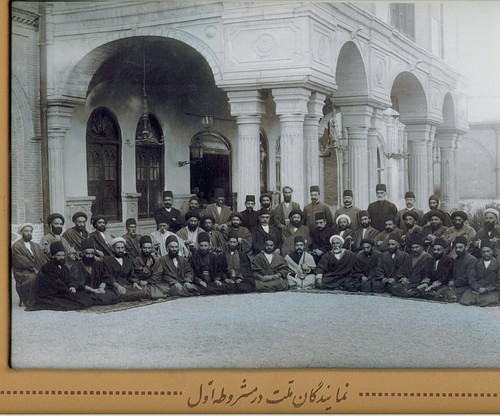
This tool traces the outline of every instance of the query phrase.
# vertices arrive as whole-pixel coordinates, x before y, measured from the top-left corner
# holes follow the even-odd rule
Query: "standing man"
[[[274,226],[270,224],[271,216],[270,211],[264,208],[259,211],[258,215],[259,221],[259,225],[255,226],[252,231],[252,238],[253,256],[257,255],[264,250],[266,242],[270,239],[272,240],[277,253],[280,253],[280,249],[282,244],[281,239],[281,234],[278,229]]]
[[[361,241],[364,239],[374,240],[379,233],[379,231],[375,229],[371,226],[371,220],[369,216],[368,211],[364,210],[359,212],[359,228],[355,229],[352,235],[353,239],[352,248],[353,252],[357,253],[357,252],[361,251]]]
[[[461,236],[465,237],[469,242],[476,236],[476,232],[474,228],[465,223],[468,218],[467,214],[463,211],[457,210],[452,213],[451,217],[453,224],[453,226],[449,228],[443,233],[442,238],[448,242],[452,242],[456,237]],[[452,258],[456,258],[456,254],[453,246],[450,254]]]
[[[137,233],[137,223],[134,218],[130,218],[126,220],[126,227],[127,233],[121,236],[126,240],[126,247],[125,245],[127,255],[133,259],[140,255],[140,240],[142,236]]]
[[[288,226],[290,222],[289,216],[292,211],[301,211],[300,205],[292,200],[293,189],[289,186],[284,186],[282,189],[284,201],[277,205],[275,209],[275,225],[281,232]]]
[[[112,256],[113,254],[111,247],[111,241],[115,237],[106,231],[107,223],[105,216],[101,214],[96,214],[91,219],[91,223],[95,230],[95,231],[89,234],[89,239],[92,239],[94,243],[94,247],[96,250],[99,257]]]
[[[386,184],[376,184],[376,195],[377,201],[370,203],[368,207],[368,212],[371,219],[372,225],[376,230],[383,231],[384,229],[384,225],[386,217],[396,217],[398,210],[396,205],[391,202],[386,200],[387,193]]]
[[[159,257],[163,256],[167,254],[166,241],[168,237],[173,236],[177,240],[179,245],[180,255],[185,257],[189,257],[189,249],[185,245],[181,238],[180,239],[177,235],[170,231],[171,219],[166,215],[157,215],[155,219],[157,226],[157,230],[150,234],[153,244],[155,250]]]
[[[389,237],[394,234],[398,235],[401,240],[402,238],[403,231],[396,227],[394,217],[387,217],[384,222],[384,230],[375,237],[376,249],[382,252],[386,251],[388,245]]]
[[[312,231],[316,226],[316,217],[315,217],[317,213],[322,213],[328,225],[333,226],[334,223],[332,214],[330,208],[319,200],[320,196],[320,191],[319,186],[315,185],[310,187],[310,193],[311,203],[306,205],[303,210],[305,217],[305,225],[309,227]]]
[[[242,216],[242,225],[247,228],[251,231],[253,227],[258,224],[258,213],[254,210],[255,206],[255,195],[246,195],[245,204],[246,209],[244,211],[240,212]]]
[[[343,207],[340,207],[336,212],[334,218],[334,222],[338,221],[337,220],[338,216],[343,215],[348,215],[350,219],[351,228],[354,230],[359,227],[359,214],[361,210],[353,205],[353,190],[343,190]]]
[[[230,219],[232,212],[230,208],[225,205],[225,194],[223,188],[216,188],[214,191],[214,196],[215,202],[207,206],[205,210],[205,214],[213,217],[215,225],[215,230],[223,232],[221,231],[227,230]]]
[[[169,220],[170,230],[175,233],[185,225],[184,219],[179,210],[173,207],[174,200],[172,191],[168,190],[163,192],[163,207],[162,207],[155,211],[155,218],[158,216],[166,216]]]
[[[415,205],[416,198],[414,192],[405,192],[405,203],[406,207],[399,211],[396,216],[396,226],[401,229],[402,229],[405,234],[406,230],[404,216],[407,212],[412,212],[416,214],[416,225],[422,226],[426,223],[425,216],[424,212],[421,210],[416,208]]]
[[[201,218],[202,211],[200,207],[199,199],[196,195],[192,195],[186,204],[184,204],[180,211],[183,216],[184,214],[184,217],[187,212],[196,212]]]
[[[311,254],[306,252],[306,240],[301,236],[299,235],[294,238],[295,251],[288,253],[285,257],[290,271],[287,275],[288,284],[291,289],[297,288],[300,289],[310,289],[315,287],[316,276],[314,272],[316,264]]]
[[[51,243],[58,241],[62,243],[65,250],[68,256],[68,259],[72,261],[76,260],[76,251],[62,236],[65,220],[62,214],[56,213],[51,213],[47,218],[47,223],[49,227],[49,232],[42,237],[40,241],[40,245],[47,258],[51,258],[50,247]]]
[[[325,217],[323,212],[319,212],[315,214],[316,223],[316,227],[311,231],[310,235],[311,239],[310,248],[311,252],[316,263],[318,263],[323,254],[327,252],[331,249],[330,239],[334,234],[334,230],[332,226],[327,225],[327,221]]]
[[[294,252],[295,248],[295,239],[297,236],[301,236],[305,242],[306,251],[310,243],[310,232],[309,228],[303,225],[303,215],[302,211],[298,210],[292,210],[289,214],[289,223],[282,231],[282,255],[285,256],[290,253]]]
[[[184,242],[185,246],[189,249],[190,253],[194,252],[197,248],[197,239],[200,232],[203,232],[203,229],[199,227],[200,220],[200,216],[198,212],[194,211],[188,211],[184,216],[187,226],[183,228],[176,233],[179,238]]]
[[[36,277],[43,264],[48,261],[39,244],[32,242],[33,225],[29,223],[24,223],[19,228],[20,239],[13,243],[11,250],[12,271],[16,284],[16,290],[19,296],[19,306],[26,306],[29,299],[31,290]]]
[[[269,213],[270,217],[270,224],[275,225],[275,210],[271,207],[272,201],[272,195],[269,193],[265,193],[261,194],[259,199],[260,203],[260,210],[259,212],[267,211]]]
[[[81,258],[82,249],[81,246],[84,240],[88,238],[89,234],[86,228],[87,218],[88,220],[87,214],[83,212],[76,212],[72,217],[73,227],[66,230],[62,235],[62,236],[76,252],[77,258]]]
[[[442,221],[444,226],[447,227],[451,227],[453,224],[450,216],[449,213],[439,208],[440,202],[440,198],[436,195],[431,195],[428,200],[428,204],[430,211],[428,211],[425,215],[425,219],[426,221],[430,221],[430,217],[429,215],[431,212],[436,210],[440,212],[442,216]]]
[[[287,274],[289,273],[289,269],[287,263],[283,257],[277,253],[273,238],[270,236],[266,236],[264,243],[264,249],[251,260],[251,266],[256,286],[256,292],[273,292],[287,290],[288,288]]]

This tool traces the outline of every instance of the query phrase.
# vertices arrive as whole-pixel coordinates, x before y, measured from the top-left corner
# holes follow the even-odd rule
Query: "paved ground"
[[[500,367],[500,307],[480,308],[371,295],[332,293],[283,292],[271,294],[256,294],[180,299],[108,313],[86,311],[76,312],[55,312],[49,311],[27,312],[13,305],[12,322],[12,365],[21,368],[111,368],[115,369],[202,368],[335,367],[358,368],[463,367]]]

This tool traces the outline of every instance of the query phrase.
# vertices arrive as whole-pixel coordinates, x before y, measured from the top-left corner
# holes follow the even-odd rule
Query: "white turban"
[[[29,223],[24,223],[19,226],[18,232],[21,233],[22,233],[23,229],[27,227],[31,227],[33,231],[33,228],[34,230],[33,224]]]
[[[486,210],[485,208],[484,215],[488,214],[486,213],[491,213],[496,216],[497,220],[498,219],[500,215],[498,210],[497,210],[493,208],[487,208]]]
[[[344,214],[342,214],[337,217],[336,222],[338,224],[340,219],[345,219],[347,220],[349,225],[351,224],[351,219],[348,215]]]
[[[110,243],[111,247],[112,247],[116,244],[120,242],[123,242],[121,243],[126,244],[126,242],[124,238],[122,237],[115,237],[117,238],[113,238]]]
[[[342,246],[344,244],[344,240],[342,236],[338,235],[334,235],[332,236],[331,236],[329,240],[330,244],[333,244],[333,240],[339,240],[341,243]]]

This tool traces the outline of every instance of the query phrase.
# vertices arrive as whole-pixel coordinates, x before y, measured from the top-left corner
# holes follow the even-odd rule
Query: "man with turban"
[[[150,233],[154,248],[156,252],[159,257],[166,255],[167,251],[166,246],[166,241],[168,237],[173,236],[178,240],[180,250],[179,255],[183,256],[188,257],[190,253],[183,240],[171,231],[171,218],[167,215],[160,214],[160,215],[155,216],[155,221],[157,225],[157,230]]]
[[[305,249],[307,252],[310,242],[310,231],[307,226],[303,225],[303,221],[304,217],[302,211],[298,210],[292,210],[289,214],[289,220],[288,224],[282,230],[282,255],[284,256],[295,251],[295,237],[300,236],[304,239],[305,245]]]
[[[482,228],[478,231],[476,236],[478,243],[474,245],[480,250],[480,241],[488,241],[492,243],[493,251],[495,257],[499,259],[500,253],[500,225],[498,224],[499,216],[499,211],[496,209],[492,207],[485,209],[483,216],[484,220]]]
[[[346,214],[339,214],[336,219],[336,225],[334,233],[341,236],[344,240],[344,248],[348,249],[352,251],[353,237],[353,230],[350,225],[351,225],[351,218]]]
[[[58,241],[62,243],[67,255],[66,260],[69,264],[76,260],[76,250],[62,237],[65,220],[62,214],[56,213],[51,213],[47,218],[47,224],[49,228],[49,232],[42,237],[40,241],[40,245],[47,258],[51,258],[50,248],[51,243]]]
[[[269,235],[264,238],[264,247],[262,251],[252,258],[251,263],[251,267],[256,287],[256,292],[273,292],[287,290],[288,288],[287,274],[289,273],[289,269],[287,263],[283,257],[279,254],[277,252],[274,239]]]
[[[134,279],[138,280],[141,286],[147,290],[151,299],[159,299],[167,297],[170,295],[169,286],[166,282],[157,281],[153,279],[153,272],[159,261],[159,259],[154,249],[152,240],[149,235],[141,236],[140,245],[140,255],[133,259],[133,270],[132,274]]]
[[[421,235],[424,237],[424,250],[430,253],[432,250],[432,245],[435,239],[443,236],[443,234],[449,229],[443,225],[443,212],[435,209],[430,211],[426,215],[429,221],[429,223],[423,227]]]
[[[91,221],[92,226],[94,227],[95,231],[89,234],[89,239],[92,239],[96,250],[99,257],[112,256],[113,254],[110,243],[114,236],[110,234],[107,230],[107,221],[106,217],[102,214],[99,214],[92,216]]]
[[[375,285],[376,285],[376,276],[378,261],[381,255],[380,251],[374,250],[375,242],[371,239],[363,239],[360,244],[361,250],[356,256],[356,260],[354,265],[352,274],[353,278],[349,290],[353,291],[358,290],[364,292],[377,292]],[[380,293],[384,291],[382,286],[382,290],[378,290]]]
[[[127,232],[122,236],[126,242],[126,254],[132,259],[140,255],[140,240],[142,236],[137,233],[137,223],[135,218],[128,218],[125,224]]]
[[[72,219],[74,226],[66,230],[61,236],[68,242],[70,246],[74,248],[77,256],[77,258],[81,258],[81,254],[82,250],[81,246],[84,240],[88,238],[89,234],[86,228],[88,217],[86,213],[80,211],[73,214]]]
[[[398,284],[401,279],[405,277],[405,271],[404,267],[409,256],[407,253],[400,249],[402,244],[402,240],[400,234],[391,234],[388,239],[387,246],[387,250],[382,253],[378,261],[375,279],[372,280],[371,291],[378,293],[390,292],[393,285]]]
[[[203,232],[203,230],[200,226],[200,215],[198,211],[187,211],[184,217],[187,225],[179,230],[176,234],[184,243],[184,245],[188,248],[190,253],[194,252],[197,248],[197,238],[200,232]]]
[[[461,236],[465,237],[470,242],[476,235],[476,230],[466,223],[468,218],[467,214],[463,211],[457,210],[452,213],[451,217],[453,224],[453,226],[449,228],[443,233],[442,238],[450,244],[456,237]],[[450,255],[454,258],[457,257],[453,246],[451,249]]]
[[[230,230],[227,239],[227,250],[225,254],[225,261],[224,265],[225,273],[224,282],[230,286],[230,288],[233,293],[247,293],[255,291],[255,279],[253,278],[249,256],[240,249],[239,236],[237,232]]]
[[[295,251],[288,253],[285,257],[290,271],[287,275],[287,277],[289,288],[306,289],[314,288],[315,284],[316,276],[314,272],[316,264],[311,254],[307,253],[306,248],[306,240],[300,235],[294,236],[294,243]]]
[[[425,219],[425,221],[429,222],[431,218],[430,218],[429,214],[433,211],[437,211],[441,213],[441,215],[443,226],[447,227],[451,227],[453,224],[450,216],[449,213],[439,208],[440,202],[440,198],[436,195],[431,195],[428,200],[428,204],[430,211],[429,211],[424,215]]]

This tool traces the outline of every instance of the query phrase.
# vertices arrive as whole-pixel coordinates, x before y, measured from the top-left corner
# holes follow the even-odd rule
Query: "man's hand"
[[[486,293],[487,291],[487,289],[482,287],[480,287],[478,291],[479,291],[480,294]]]
[[[429,286],[427,283],[423,283],[417,286],[417,290],[426,290],[430,287]]]
[[[241,283],[243,280],[244,279],[238,278],[236,281],[237,284]]]
[[[184,285],[187,289],[194,290],[196,289],[194,285],[192,283],[188,282],[187,281]]]
[[[230,284],[235,284],[235,281],[232,279],[225,279],[225,283]]]
[[[387,283],[391,284],[395,282],[395,279],[393,278],[387,278]]]
[[[133,288],[138,289],[136,290],[141,290],[144,288],[138,283],[134,282],[133,284]]]
[[[362,282],[365,282],[369,280],[370,279],[366,276],[362,276],[361,279]]]
[[[69,292],[74,294],[75,292],[76,294],[76,289],[74,287],[70,287],[69,290]]]
[[[141,281],[139,283],[143,286],[147,286],[148,284],[148,282],[143,280],[139,280]]]
[[[201,286],[205,288],[207,288],[207,283],[205,281],[201,281],[199,282],[200,286]],[[186,282],[186,286],[187,288],[187,284]]]
[[[403,284],[408,284],[409,282],[408,278],[404,277],[400,279],[400,283]]]
[[[126,292],[126,288],[118,284],[115,286],[119,293],[120,294],[125,294]]]
[[[219,280],[215,280],[215,282],[216,286],[220,287],[221,286],[224,284],[220,281]]]
[[[174,287],[179,290],[182,290],[183,288],[183,286],[178,282],[174,284]]]

